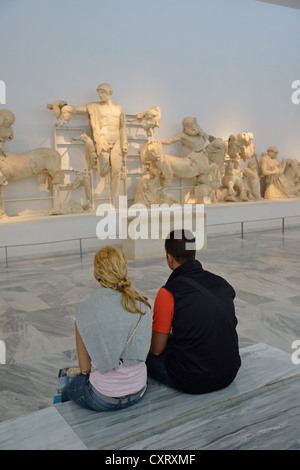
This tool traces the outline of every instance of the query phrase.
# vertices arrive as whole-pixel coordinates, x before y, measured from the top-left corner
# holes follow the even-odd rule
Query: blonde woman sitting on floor
[[[97,411],[115,410],[127,407],[138,402],[146,392],[147,386],[147,371],[145,362],[150,346],[152,327],[149,304],[146,298],[133,288],[127,274],[127,260],[125,254],[120,250],[110,245],[96,252],[94,259],[94,276],[101,286],[89,298],[80,305],[77,311],[75,328],[78,359],[81,373],[68,383],[62,391],[62,402],[72,400],[82,407]]]

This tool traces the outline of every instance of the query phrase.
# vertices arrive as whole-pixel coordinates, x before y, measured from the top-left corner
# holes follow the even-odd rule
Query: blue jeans
[[[119,410],[136,404],[144,395],[146,391],[140,396],[136,396],[131,400],[132,395],[128,395],[119,399],[118,403],[109,403],[102,399],[97,395],[95,393],[89,381],[89,375],[80,374],[69,382],[62,390],[61,399],[62,402],[73,401],[83,408],[95,411],[108,411]]]
[[[170,387],[174,389],[174,385],[171,382],[168,375],[165,364],[166,357],[168,352],[168,349],[158,356],[154,355],[149,351],[146,361],[147,369],[148,376],[153,378],[161,383]]]

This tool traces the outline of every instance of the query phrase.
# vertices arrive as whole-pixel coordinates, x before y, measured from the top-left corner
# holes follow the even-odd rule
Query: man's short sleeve
[[[169,334],[171,330],[172,323],[174,311],[174,299],[172,294],[164,288],[160,288],[157,294],[154,305],[153,316],[153,320],[152,329],[159,333],[165,333]]]

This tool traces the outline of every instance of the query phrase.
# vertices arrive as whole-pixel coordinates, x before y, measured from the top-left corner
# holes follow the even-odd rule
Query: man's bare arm
[[[157,356],[163,353],[167,347],[168,340],[169,336],[169,334],[165,333],[161,333],[154,331],[152,331],[152,337],[150,351],[152,354]]]

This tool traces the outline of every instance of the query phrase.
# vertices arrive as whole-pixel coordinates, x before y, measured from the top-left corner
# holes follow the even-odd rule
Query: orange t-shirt
[[[157,294],[154,305],[153,314],[153,318],[152,329],[159,333],[165,333],[170,334],[171,330],[172,323],[174,311],[174,299],[172,294],[164,288],[160,288]]]

